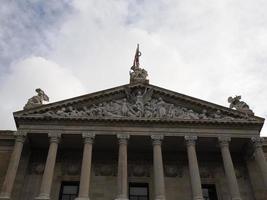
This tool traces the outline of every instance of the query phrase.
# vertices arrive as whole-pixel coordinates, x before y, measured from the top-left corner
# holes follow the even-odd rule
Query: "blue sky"
[[[34,89],[40,87],[49,95],[51,102],[124,84],[129,82],[129,71],[137,43],[140,43],[142,52],[141,63],[149,73],[149,79],[152,84],[219,104],[228,107],[227,96],[242,95],[243,101],[247,102],[257,115],[267,117],[266,89],[267,63],[267,1],[263,0],[167,0],[135,0],[118,0],[114,1],[94,0],[50,0],[46,1],[36,0],[2,0],[0,10],[0,129],[15,129],[12,112],[22,109],[28,98],[34,95]],[[262,135],[267,135],[267,129],[263,128]]]

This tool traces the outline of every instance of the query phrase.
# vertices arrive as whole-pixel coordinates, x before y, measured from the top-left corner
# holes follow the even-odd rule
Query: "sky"
[[[230,106],[226,99],[230,96],[241,95],[243,99],[258,116],[266,118],[267,114],[267,0],[261,0],[127,0],[116,0],[112,1],[100,0],[23,0],[0,0],[1,4],[0,9],[0,129],[16,130],[12,113],[22,109],[28,99],[35,94],[35,88],[42,88],[50,98],[50,102],[53,102],[129,83],[129,70],[132,65],[136,44],[139,43],[142,54],[140,58],[141,66],[148,71],[150,83],[165,88],[224,106]],[[267,136],[267,125],[262,130],[261,135]]]

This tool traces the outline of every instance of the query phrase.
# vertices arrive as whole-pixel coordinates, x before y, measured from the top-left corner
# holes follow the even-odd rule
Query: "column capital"
[[[162,135],[151,135],[151,140],[152,138],[153,145],[160,144],[161,144],[161,143],[164,138],[164,136]]]
[[[95,134],[91,132],[83,132],[82,134],[82,138],[84,138],[84,143],[91,143],[92,144],[94,142]]]
[[[117,134],[117,137],[119,141],[119,144],[127,144],[127,142],[130,137],[130,135],[128,134]]]
[[[254,148],[261,148],[264,140],[265,139],[259,136],[255,136],[251,138],[251,140],[253,144]]]
[[[193,135],[188,135],[184,137],[187,145],[195,145],[195,141],[196,141],[198,137]]]
[[[48,136],[50,139],[50,143],[59,143],[59,141],[61,137],[61,133],[57,132],[50,132],[49,131]]]
[[[229,136],[219,136],[218,139],[220,146],[223,147],[229,146],[229,142],[231,141],[231,137]]]
[[[15,138],[16,136],[15,141],[18,142],[24,143],[27,133],[26,131],[16,131],[14,134]]]

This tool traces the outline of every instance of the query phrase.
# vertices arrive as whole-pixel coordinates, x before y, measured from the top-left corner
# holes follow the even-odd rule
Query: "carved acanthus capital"
[[[92,144],[94,142],[95,134],[90,132],[84,132],[83,131],[82,136],[84,139],[84,143],[91,143]]]
[[[254,148],[261,148],[264,141],[264,138],[263,138],[259,136],[255,136],[251,138],[251,140],[253,144]]]
[[[196,136],[191,135],[189,136],[190,135],[184,137],[187,145],[195,145],[195,143],[198,137]]]
[[[24,131],[19,130],[15,132],[14,135],[16,137],[15,141],[18,142],[24,143],[27,133],[28,132]]]
[[[162,135],[151,135],[151,137],[153,145],[161,144],[163,139],[164,139],[164,136]]]
[[[117,139],[118,137],[119,144],[127,144],[128,140],[129,140],[130,136],[129,134],[117,134]]]
[[[61,134],[62,133],[56,132],[50,132],[49,131],[48,136],[50,139],[50,143],[59,143],[60,142]]]
[[[227,136],[219,136],[218,139],[220,146],[220,147],[224,147],[229,146],[229,142],[231,141],[231,137]]]

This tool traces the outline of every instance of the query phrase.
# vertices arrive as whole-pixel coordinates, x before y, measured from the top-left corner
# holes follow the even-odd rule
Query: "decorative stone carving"
[[[259,136],[255,136],[251,138],[251,140],[253,144],[254,148],[261,148],[264,141],[264,138]]]
[[[200,113],[184,107],[175,105],[167,102],[161,97],[153,98],[153,90],[147,88],[142,90],[132,91],[128,88],[125,88],[125,92],[126,98],[95,104],[88,106],[84,106],[81,108],[75,108],[71,106],[59,108],[58,110],[45,112],[44,115],[47,117],[61,117],[66,118],[71,117],[90,118],[94,119],[95,118],[130,118],[158,119],[177,120],[211,120],[222,121],[243,120],[240,118],[235,118],[228,116],[224,114],[219,110],[214,113],[208,113],[205,109]]]
[[[117,171],[117,167],[113,164],[109,163],[97,163],[93,165],[93,169],[94,169],[95,176],[116,176]]]
[[[144,69],[140,68],[139,59],[140,55],[141,57],[141,52],[139,50],[139,45],[138,43],[134,59],[133,66],[131,67],[130,76],[130,83],[148,83],[147,77],[148,75],[147,71]]]
[[[239,111],[252,115],[254,115],[253,111],[249,108],[248,104],[243,101],[239,101],[241,100],[241,96],[236,96],[234,97],[228,97],[228,102],[230,103],[229,107],[232,108],[234,108]]]
[[[148,164],[144,163],[133,163],[129,164],[129,172],[128,170],[129,176],[134,177],[149,177],[150,175],[150,170],[149,172],[150,166]]]
[[[33,174],[42,175],[44,171],[45,166],[44,163],[38,163],[40,162],[36,163],[38,162],[34,162],[30,164],[29,170],[30,174]]]
[[[179,176],[177,177],[182,177],[182,169],[175,165],[165,165],[164,168],[165,176],[168,177],[175,177]]]
[[[38,87],[35,91],[37,92],[37,95],[32,97],[33,98],[28,99],[28,101],[24,107],[24,109],[28,109],[33,108],[39,106],[43,104],[43,101],[49,101],[49,97],[45,94],[43,90],[39,88]]]

